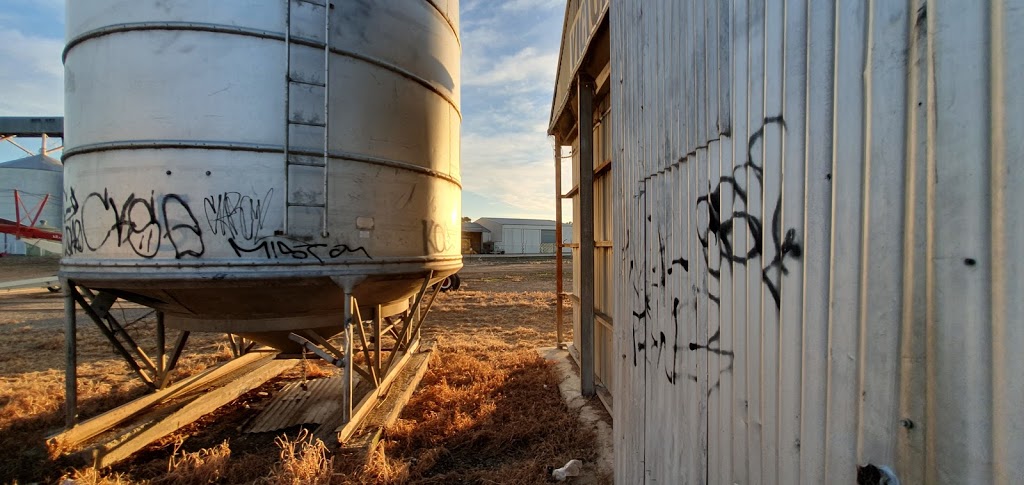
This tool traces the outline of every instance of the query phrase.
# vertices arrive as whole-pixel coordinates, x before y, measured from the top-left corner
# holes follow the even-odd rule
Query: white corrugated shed
[[[42,205],[36,226],[45,223],[46,227],[58,228],[62,227],[62,166],[60,162],[48,156],[40,154],[6,162],[0,164],[0,218],[15,222],[18,212],[15,206],[15,190],[21,202],[20,214],[22,223],[28,224]],[[17,254],[25,254],[27,250],[26,243],[9,234],[0,234],[0,253]]]
[[[539,219],[500,218],[492,217],[482,217],[473,222],[485,228],[490,232],[488,241],[493,242],[495,253],[504,254],[554,254],[556,250],[555,229],[555,221]],[[563,225],[563,242],[570,242],[572,228],[568,225]]]
[[[614,399],[616,483],[855,484],[860,466],[890,467],[903,483],[1019,483],[1024,475],[1024,195],[1024,60],[1024,1],[739,1],[613,0],[610,12],[615,207],[616,357]]]

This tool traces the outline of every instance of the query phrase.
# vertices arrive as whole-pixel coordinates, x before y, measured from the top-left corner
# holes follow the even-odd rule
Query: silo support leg
[[[373,360],[370,351],[366,337],[366,331],[361,314],[357,303],[353,307],[355,315],[356,328],[358,331],[363,354],[366,361],[366,369],[364,377],[369,377],[368,381],[375,387],[379,385],[380,381],[379,375],[373,364]]]
[[[164,313],[157,310],[156,315],[156,371],[158,384],[162,382],[164,376],[167,371],[166,364],[166,337]]]
[[[414,336],[418,337],[419,323],[422,320],[415,318],[420,314],[419,309],[428,288],[429,282],[433,275],[432,270],[426,277],[420,290],[416,296],[413,305],[409,308],[407,316],[403,320],[403,324],[400,332],[396,338],[395,349],[390,353],[387,364],[383,367],[390,373],[395,359],[400,350],[407,352],[417,344],[419,340],[409,340]],[[430,310],[429,309],[440,290],[440,284],[434,289],[426,310]],[[423,316],[427,313],[423,311]],[[410,331],[414,326],[414,331]]]
[[[74,287],[71,287],[71,293],[73,298],[77,302],[105,336],[133,370],[149,387],[156,389],[157,383],[142,368],[120,341],[112,330],[106,326],[101,316],[85,299]]]
[[[329,345],[324,349],[320,348],[311,338],[318,341],[323,338],[311,330],[304,330],[302,335],[293,332],[289,334],[289,339],[301,345],[305,351],[302,355],[304,360],[306,352],[310,352],[326,362],[339,368],[343,368],[345,359],[341,351]]]
[[[66,280],[62,284],[64,292],[65,330],[66,365],[65,374],[65,408],[66,428],[71,428],[76,424],[77,418],[77,335],[76,302],[74,298],[74,282]]]
[[[343,353],[345,357],[343,369],[342,410],[342,423],[347,424],[351,421],[352,415],[353,385],[353,373],[352,342],[353,336],[351,319],[352,319],[353,298],[347,288],[344,293],[343,304],[343,320],[344,334]]]
[[[382,305],[376,305],[373,320],[374,357],[372,363],[373,367],[375,368],[378,376],[382,375],[381,359],[382,343],[382,327],[383,323],[382,310]]]
[[[87,298],[93,310],[106,322],[108,327],[115,337],[123,338],[125,342],[126,348],[133,350],[138,357],[136,361],[141,363],[140,368],[143,364],[149,372],[154,375],[159,374],[155,363],[142,348],[135,341],[127,331],[110,312],[110,310],[118,298],[113,295],[101,291],[97,294],[93,293],[89,288],[81,287],[83,296]]]
[[[188,340],[190,333],[189,331],[181,331],[177,339],[173,350],[167,362],[164,370],[161,376],[159,377],[158,388],[163,389],[168,384],[170,374],[175,368],[178,360]]]
[[[413,331],[411,333],[411,339],[417,342],[420,338],[420,332],[421,326],[436,299],[437,296],[440,292],[440,285],[438,285],[433,292],[425,307],[420,312],[418,307],[418,314]]]

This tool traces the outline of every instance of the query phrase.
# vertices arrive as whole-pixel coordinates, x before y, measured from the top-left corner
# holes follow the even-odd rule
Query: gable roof
[[[0,169],[4,168],[38,170],[63,172],[63,165],[55,159],[48,156],[39,154],[6,162],[0,163]]]
[[[534,219],[501,218],[484,217],[477,219],[477,223],[482,220],[502,225],[549,225],[554,226],[556,222],[552,220]]]
[[[462,222],[462,232],[481,233],[485,232],[490,233],[491,231],[485,227],[481,225],[474,222]]]

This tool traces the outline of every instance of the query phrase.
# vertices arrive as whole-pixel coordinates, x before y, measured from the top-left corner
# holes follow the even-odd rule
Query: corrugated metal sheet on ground
[[[1024,181],[1024,91],[1013,88],[1024,75],[1024,1],[913,0],[897,2],[624,0],[611,3],[613,174],[616,186],[615,243],[615,467],[617,483],[856,483],[859,464],[890,465],[904,483],[1016,483],[1024,476]]]
[[[244,430],[248,433],[257,433],[275,431],[300,425],[324,424],[333,417],[341,414],[343,376],[339,374],[331,377],[288,383],[271,402]]]

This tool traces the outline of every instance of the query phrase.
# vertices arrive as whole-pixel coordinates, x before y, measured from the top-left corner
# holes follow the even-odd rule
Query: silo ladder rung
[[[326,83],[305,81],[291,78],[289,77],[289,83],[299,84],[318,87],[326,87]]]
[[[313,126],[316,127],[327,127],[326,123],[322,122],[312,122],[298,121],[290,120],[289,123],[291,125]]]

